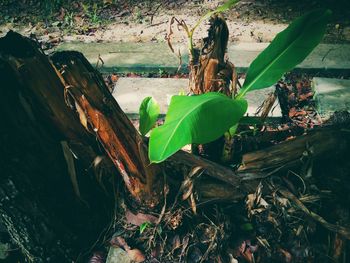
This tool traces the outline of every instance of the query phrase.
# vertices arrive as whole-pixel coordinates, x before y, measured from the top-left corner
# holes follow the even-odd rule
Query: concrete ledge
[[[317,107],[318,111],[321,116],[326,118],[331,116],[335,111],[350,111],[350,80],[339,79],[327,78],[322,78],[316,77],[318,78],[313,78],[313,86],[315,94],[315,98],[317,103]]]
[[[188,80],[186,79],[162,78],[120,78],[116,84],[113,95],[124,112],[131,115],[134,115],[138,113],[140,104],[145,97],[150,96],[154,97],[160,105],[161,113],[164,114],[167,112],[171,97],[172,95],[177,95],[181,92],[187,92]],[[274,92],[274,87],[258,90],[248,93],[246,97],[248,101],[248,108],[247,112],[248,116],[254,116],[258,107],[260,106],[267,97],[269,93]],[[278,102],[273,113],[268,116],[272,117],[281,117],[281,111]]]
[[[92,65],[96,65],[99,55],[100,55],[104,62],[103,66],[98,68],[102,72],[157,72],[160,70],[166,71],[171,73],[176,71],[179,65],[179,59],[171,52],[166,43],[64,43],[56,48],[56,51],[69,50],[75,50],[81,52],[85,55]],[[297,69],[303,69],[309,71],[315,71],[350,70],[350,45],[342,44],[344,45],[320,44],[309,56],[304,62],[297,66]],[[245,72],[250,64],[261,51],[268,46],[269,43],[241,43],[236,45],[230,45],[228,51],[230,59],[236,66],[239,72]],[[188,54],[184,44],[181,51],[182,57],[182,72],[187,72]]]

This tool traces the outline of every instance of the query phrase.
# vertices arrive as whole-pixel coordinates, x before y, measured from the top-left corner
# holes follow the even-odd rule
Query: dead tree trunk
[[[120,173],[134,201],[140,205],[151,207],[156,206],[162,196],[160,188],[153,188],[161,186],[161,178],[156,177],[160,172],[154,167],[149,165],[146,148],[140,136],[110,94],[102,79],[82,56],[76,53],[69,53],[57,54],[54,58],[60,72],[51,64],[45,55],[40,52],[30,41],[11,31],[3,40],[2,45],[3,54],[8,55],[7,60],[15,71],[17,76],[32,93],[34,98],[44,105],[38,109],[43,112],[42,116],[50,120],[63,135],[71,141],[83,144],[82,149],[74,149],[75,144],[69,144],[73,152],[86,155],[86,149],[92,145],[97,150],[98,145],[95,141],[95,135]],[[67,104],[77,112],[79,117],[69,108]],[[16,43],[18,49],[13,49],[12,43]],[[92,159],[96,156],[93,152]]]
[[[65,92],[66,100],[73,110],[79,114],[80,121],[87,131],[95,135],[120,173],[129,192],[133,198],[139,205],[143,205],[152,208],[159,204],[162,194],[163,187],[162,185],[161,166],[150,165],[148,158],[147,149],[140,135],[116,102],[106,86],[102,78],[84,57],[83,55],[77,52],[61,52],[55,54],[52,58],[54,64],[60,72],[65,84]]]
[[[71,262],[77,260],[80,253],[82,261],[86,263],[86,256],[105,226],[111,220],[112,199],[106,196],[102,189],[96,186],[96,181],[90,171],[86,172],[79,166],[75,167],[80,188],[81,197],[86,203],[81,202],[74,193],[61,143],[71,139],[93,141],[80,125],[73,115],[68,113],[64,103],[60,103],[60,98],[63,93],[63,86],[55,74],[55,70],[50,65],[43,54],[39,54],[34,48],[29,48],[13,33],[9,33],[8,37],[0,40],[0,72],[1,86],[0,107],[2,114],[2,122],[0,133],[0,221],[5,227],[13,243],[13,249],[19,248],[28,261],[37,262]]]

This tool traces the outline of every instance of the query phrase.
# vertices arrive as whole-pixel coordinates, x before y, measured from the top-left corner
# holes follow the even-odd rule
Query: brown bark
[[[161,180],[156,177],[161,171],[149,165],[146,148],[140,136],[112,97],[101,77],[81,54],[75,52],[58,54],[53,57],[59,70],[57,70],[43,53],[38,50],[34,43],[18,34],[11,32],[2,40],[1,46],[4,59],[9,62],[17,77],[27,89],[33,102],[41,106],[34,108],[46,119],[53,123],[60,133],[61,137],[68,138],[70,146],[78,156],[86,154],[92,145],[95,150],[90,153],[89,160],[83,160],[90,164],[97,155],[98,147],[94,138],[96,136],[117,169],[122,176],[126,186],[135,202],[148,207],[153,207],[157,205],[161,196]],[[78,116],[69,108],[67,104],[77,112]]]
[[[311,131],[307,134],[299,136],[294,139],[285,141],[258,151],[253,151],[242,155],[242,164],[237,171],[202,158],[182,151],[180,151],[166,161],[166,165],[172,170],[187,167],[186,171],[181,173],[189,173],[190,169],[198,166],[204,169],[204,175],[214,178],[231,186],[232,195],[227,195],[227,199],[233,199],[237,200],[244,197],[249,193],[254,192],[254,190],[261,180],[272,175],[282,174],[286,171],[295,169],[298,173],[300,169],[306,162],[311,161],[316,165],[323,160],[340,153],[344,153],[349,146],[350,137],[346,127],[350,126],[349,121],[341,124],[331,125]],[[227,186],[220,183],[215,183],[208,181],[218,192],[221,187],[223,192],[217,195],[224,199]],[[214,190],[202,185],[201,190],[203,195],[212,196]]]
[[[193,58],[190,63],[190,90],[195,94],[202,94],[208,92],[220,92],[226,94],[227,96],[231,96],[233,91],[231,87],[235,87],[237,81],[237,77],[234,65],[228,61],[225,57],[228,41],[229,33],[227,25],[224,19],[220,15],[216,15],[211,18],[211,25],[208,31],[208,37],[204,39],[204,44],[198,56]]]
[[[70,111],[62,100],[64,92],[64,86],[59,78],[55,69],[44,54],[40,52],[38,46],[32,41],[23,37],[11,31],[5,37],[1,39],[0,46],[1,55],[2,59],[8,63],[12,69],[16,77],[22,85],[27,88],[23,92],[30,97],[29,104],[39,104],[41,107],[34,107],[40,116],[53,123],[58,130],[60,134],[64,134],[66,138],[92,143],[92,138],[77,121],[76,117],[70,113]],[[53,132],[58,133],[53,130]]]
[[[202,49],[196,49],[195,55],[190,61],[189,67],[190,69],[190,80],[189,85],[190,91],[194,94],[201,94],[209,92],[220,92],[230,97],[236,92],[237,76],[236,71],[234,66],[225,56],[227,49],[229,34],[228,28],[224,18],[219,15],[214,15],[210,21],[210,27],[208,31],[208,37],[202,40],[204,43]],[[216,139],[217,140],[210,143],[199,145],[192,145],[192,149],[193,153],[201,155],[213,161],[224,163],[230,161],[232,154],[232,140],[231,136],[227,136]]]
[[[126,116],[110,93],[102,78],[89,63],[82,54],[75,52],[61,52],[55,54],[52,59],[56,67],[60,71],[65,84],[66,97],[72,107],[79,115],[81,123],[88,131],[96,136],[104,148],[106,152],[122,176],[125,184],[131,195],[138,203],[151,208],[156,206],[159,202],[162,196],[162,184],[161,167],[150,164],[147,153],[147,149],[140,135]]]
[[[87,255],[81,256],[81,261],[76,261],[80,254],[89,250],[110,220],[110,212],[113,207],[113,203],[96,184],[96,180],[89,171],[83,173],[83,169],[76,167],[77,171],[81,197],[86,203],[81,202],[74,193],[70,180],[67,164],[62,154],[61,140],[69,140],[60,133],[64,132],[75,139],[88,139],[86,132],[73,122],[71,126],[67,123],[60,123],[72,120],[70,116],[64,114],[67,107],[58,103],[60,84],[59,79],[54,78],[54,70],[46,60],[31,49],[17,41],[16,36],[11,33],[8,38],[0,40],[0,72],[1,86],[0,107],[2,115],[0,137],[0,225],[4,226],[13,243],[11,255],[19,250],[23,253],[28,261],[37,262],[87,262]],[[20,259],[9,258],[9,262],[25,261]]]
[[[347,132],[343,128],[349,125],[349,123],[344,123],[342,128],[337,125],[316,129],[305,135],[299,136],[295,138],[261,150],[249,153],[243,155],[242,164],[238,171],[246,172],[254,174],[265,170],[267,174],[271,170],[280,168],[285,170],[291,167],[301,165],[305,159],[309,158],[313,159],[326,156],[341,151],[345,150],[348,146],[349,137]]]

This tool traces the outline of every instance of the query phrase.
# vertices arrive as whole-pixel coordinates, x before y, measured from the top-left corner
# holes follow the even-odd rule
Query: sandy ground
[[[52,23],[50,26],[43,23],[21,25],[14,23],[8,23],[0,26],[0,36],[3,36],[9,30],[14,30],[24,35],[35,35],[39,41],[55,45],[64,41],[101,42],[161,42],[165,41],[169,27],[169,22],[173,16],[177,17],[179,20],[183,19],[189,27],[193,26],[199,18],[209,10],[212,10],[219,5],[222,1],[215,0],[211,1],[208,0],[198,4],[194,1],[183,1],[179,0],[159,8],[155,4],[153,12],[146,11],[137,7],[133,8],[131,12],[126,10],[110,16],[110,20],[102,26],[96,27],[88,33],[82,34],[74,30],[68,30],[64,28],[58,23]],[[240,2],[231,10],[226,12],[225,15],[230,32],[230,42],[270,42],[275,36],[279,32],[285,28],[290,20],[297,16],[302,12],[288,7],[283,9],[283,14],[279,9],[271,11],[266,8],[266,4],[258,3],[258,1],[249,0]],[[347,23],[339,23],[335,22],[330,25],[326,36],[324,42],[339,43],[350,43],[350,25]],[[173,42],[182,44],[186,42],[186,37],[184,31],[179,31],[175,25],[174,28]],[[198,40],[206,36],[207,20],[196,32],[194,39]],[[84,26],[84,20],[79,17],[74,17],[72,26],[78,28]]]

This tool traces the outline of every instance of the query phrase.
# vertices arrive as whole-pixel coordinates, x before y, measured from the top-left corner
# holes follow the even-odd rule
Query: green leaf
[[[151,223],[147,221],[145,221],[145,222],[141,224],[139,228],[140,234],[142,234],[146,229],[148,227],[152,224]]]
[[[247,110],[247,104],[246,100],[234,100],[220,93],[212,92],[196,96],[173,96],[169,108],[164,125],[156,128],[151,132],[149,147],[149,159],[154,163],[158,163],[164,160],[186,145],[192,143],[207,143],[216,139],[224,134],[231,127],[237,123]]]
[[[250,232],[254,230],[254,228],[252,224],[250,223],[247,223],[243,224],[240,226],[241,230],[248,232]]]
[[[251,64],[248,70],[245,82],[240,93],[237,98],[241,98],[249,91],[268,87],[276,83],[282,76],[285,72],[289,71],[304,60],[308,55],[319,43],[322,39],[326,29],[326,27],[331,15],[331,10],[317,9],[297,19],[288,26],[285,30],[278,34],[271,43]]]
[[[159,105],[156,101],[156,100],[151,97],[146,97],[142,102],[139,109],[140,120],[140,124],[139,129],[141,134],[144,136],[150,131],[155,124],[159,115],[160,111],[160,109]]]
[[[229,134],[230,136],[234,136],[236,132],[239,125],[239,123],[236,123],[236,124],[229,128]]]

